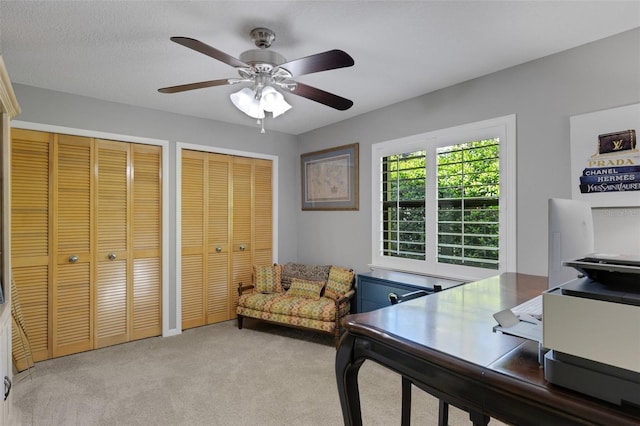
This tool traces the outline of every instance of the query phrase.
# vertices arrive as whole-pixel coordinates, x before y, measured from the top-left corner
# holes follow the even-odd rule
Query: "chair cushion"
[[[269,311],[270,308],[273,301],[278,298],[283,297],[283,294],[274,293],[266,294],[254,292],[252,293],[248,292],[239,297],[238,308],[248,308],[253,310],[262,311]]]
[[[320,299],[320,295],[323,288],[325,284],[323,281],[318,281],[308,280],[297,278],[292,278],[290,286],[286,293],[289,296],[296,297],[300,297],[309,299],[316,300]]]
[[[282,266],[275,264],[276,265],[262,266],[254,266],[255,291],[259,293],[281,293],[284,291],[282,285]]]
[[[299,297],[292,297],[285,294],[276,294],[246,293],[239,298],[237,310],[238,314],[256,318],[260,318],[273,321],[277,318],[303,318],[325,322],[335,322],[336,318],[336,310],[335,301],[325,297],[315,300]],[[338,309],[338,317],[341,318],[349,313],[350,309],[349,301],[340,305]],[[290,319],[285,322],[290,322],[294,320]]]
[[[353,271],[340,267],[332,266],[329,273],[329,277],[328,277],[324,296],[336,301],[351,289],[354,273]]]

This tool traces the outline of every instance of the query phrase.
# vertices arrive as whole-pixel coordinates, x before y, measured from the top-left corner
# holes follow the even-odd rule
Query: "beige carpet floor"
[[[247,320],[244,328],[238,331],[235,320],[184,331],[181,335],[165,338],[152,338],[37,363],[31,372],[23,372],[15,376],[10,417],[12,425],[248,425],[343,425],[334,372],[335,351],[331,337]],[[400,425],[400,376],[372,362],[368,361],[362,366],[359,377],[364,425]],[[414,388],[412,425],[437,425],[437,400]],[[450,411],[450,425],[470,425],[467,414],[452,407]]]

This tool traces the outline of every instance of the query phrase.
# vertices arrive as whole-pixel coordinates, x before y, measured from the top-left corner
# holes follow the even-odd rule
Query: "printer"
[[[584,276],[543,292],[543,347],[549,350],[544,357],[544,373],[546,381],[619,405],[630,403],[640,406],[640,257],[617,255],[589,255],[583,258],[562,263],[578,270]]]

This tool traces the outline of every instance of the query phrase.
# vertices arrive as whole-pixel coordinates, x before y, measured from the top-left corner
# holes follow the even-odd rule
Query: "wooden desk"
[[[347,316],[343,322],[346,329],[336,356],[336,376],[345,425],[362,425],[357,377],[360,366],[365,360],[370,359],[407,377],[416,385],[429,393],[471,413],[470,418],[475,424],[485,424],[490,416],[512,424],[526,425],[596,424],[611,425],[640,425],[640,407],[620,407],[547,383],[537,361],[537,343],[491,331],[495,323],[492,314],[523,302],[539,294],[547,288],[546,277],[509,273],[502,275],[457,287],[449,290],[370,312]]]
[[[386,270],[376,270],[366,273],[359,273],[356,280],[357,284],[356,296],[358,313],[366,312],[385,307],[390,305],[389,295],[394,293],[398,296],[419,290],[424,290],[430,293],[451,288],[463,284],[463,281],[445,279],[437,277],[413,274]]]

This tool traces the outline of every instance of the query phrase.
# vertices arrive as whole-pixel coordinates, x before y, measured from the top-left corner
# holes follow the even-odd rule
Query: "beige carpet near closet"
[[[166,338],[151,338],[40,362],[30,372],[24,371],[14,378],[12,420],[15,425],[306,425],[343,425],[334,372],[335,351],[331,337],[267,324],[249,322],[244,329],[238,330],[234,320],[188,330],[180,335]],[[368,360],[361,369],[360,380],[364,425],[400,425],[400,376]],[[437,421],[437,400],[421,391],[413,390],[413,425],[435,425]],[[470,425],[467,414],[452,407],[450,411],[450,425]],[[502,424],[492,419],[491,424]]]

